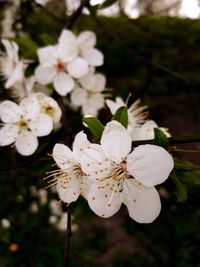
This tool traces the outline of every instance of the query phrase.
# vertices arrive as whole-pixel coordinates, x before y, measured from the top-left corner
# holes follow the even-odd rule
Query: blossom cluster
[[[131,137],[128,130],[117,121],[113,120],[106,125],[99,144],[91,143],[83,132],[79,132],[76,136],[74,141],[72,150],[68,147],[62,144],[56,144],[53,150],[53,157],[59,168],[51,173],[50,177],[54,176],[52,184],[56,184],[57,189],[60,199],[69,204],[70,203],[77,200],[80,194],[87,200],[90,207],[97,215],[106,218],[111,216],[117,212],[120,208],[122,203],[127,206],[130,217],[140,223],[150,223],[159,215],[161,207],[160,198],[155,186],[164,182],[168,177],[174,165],[171,155],[164,149],[158,146],[148,144],[139,146],[133,149]]]

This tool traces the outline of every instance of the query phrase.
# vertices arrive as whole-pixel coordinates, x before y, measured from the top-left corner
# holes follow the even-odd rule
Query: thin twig
[[[67,237],[66,241],[65,256],[65,267],[69,267],[70,261],[70,253],[71,241],[71,237],[73,236],[71,228],[71,216],[72,214],[71,205],[70,203],[67,207],[67,216],[68,214],[67,223],[67,233],[66,231]]]

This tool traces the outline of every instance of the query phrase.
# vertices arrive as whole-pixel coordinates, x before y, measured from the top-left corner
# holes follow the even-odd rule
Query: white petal
[[[106,100],[106,103],[108,107],[109,108],[111,113],[114,115],[116,113],[117,109],[118,109],[123,106],[126,106],[125,102],[119,97],[118,96],[115,100],[115,101],[110,100]]]
[[[72,91],[71,96],[71,101],[73,105],[77,106],[81,106],[86,102],[87,98],[87,91],[82,88],[76,88]]]
[[[114,160],[114,161],[121,162],[127,155],[130,152],[131,148],[131,138],[128,132],[125,127],[122,126],[119,122],[115,121],[108,122],[103,132],[103,134],[101,140],[101,145],[104,152],[106,156]]]
[[[80,33],[77,39],[77,42],[79,46],[82,51],[87,50],[93,48],[96,44],[96,34],[95,36],[94,32],[90,31],[84,31]]]
[[[38,55],[40,64],[47,66],[52,66],[56,64],[58,58],[57,53],[57,48],[54,46],[48,46],[46,47],[45,47],[38,49],[37,53]]]
[[[164,182],[168,177],[170,173],[173,168],[174,164],[172,157],[166,150],[161,147],[153,145],[145,144],[147,145],[141,145],[134,149],[132,153],[128,155],[127,160],[127,170],[133,177],[146,186],[151,187]]]
[[[113,215],[120,209],[121,205],[121,199],[119,191],[115,192],[115,189],[111,190],[109,186],[105,186],[106,183],[111,182],[109,181],[105,182],[99,183],[95,183],[92,185],[87,197],[89,206],[97,215],[102,217],[105,218],[109,217]]]
[[[34,94],[29,97],[25,98],[21,101],[19,105],[23,112],[23,115],[24,119],[31,120],[35,119],[38,115],[40,111],[40,106],[38,101]]]
[[[88,64],[86,60],[80,57],[77,57],[76,59],[67,65],[67,69],[70,75],[75,78],[79,78],[85,75],[88,71]]]
[[[68,177],[66,173],[66,178],[67,179],[63,178],[58,179],[57,186],[56,186],[60,199],[66,203],[70,203],[76,201],[80,194],[80,184],[79,180],[75,177],[72,176]]]
[[[84,132],[83,131],[79,132],[76,136],[74,140],[73,147],[73,153],[74,157],[78,162],[80,161],[80,157],[81,157],[84,150],[86,148],[91,144],[88,140],[86,134],[82,133]]]
[[[150,223],[154,221],[156,219],[160,212],[161,208],[161,204],[159,195],[157,191],[154,187],[152,188],[148,188],[138,184],[134,179],[129,179],[124,183],[123,192],[122,191],[123,197],[123,203],[127,206],[129,213],[130,217],[139,223]]]
[[[68,30],[64,29],[66,30],[62,30],[61,34],[58,41],[60,43],[70,41],[76,41],[76,37],[73,33],[72,31]]]
[[[0,129],[0,146],[6,146],[11,144],[15,142],[19,133],[19,127],[15,126],[17,125],[8,124],[4,126]]]
[[[82,53],[83,58],[87,61],[89,65],[94,66],[99,66],[103,65],[104,61],[104,59],[103,55],[98,49],[92,48],[93,49],[86,50],[83,52]]]
[[[41,66],[41,65],[37,67],[35,71],[35,77],[38,83],[43,84],[41,85],[45,85],[53,82],[53,81],[56,76],[57,72],[55,67],[51,66]]]
[[[66,96],[67,94],[68,93],[73,89],[74,85],[74,81],[70,76],[63,72],[61,73],[59,73],[56,77],[53,83],[56,91],[62,96]]]
[[[88,194],[90,190],[90,189],[94,182],[91,180],[86,178],[88,177],[84,176],[83,177],[83,178],[81,186],[81,195],[87,200],[88,198]]]
[[[50,134],[51,130],[52,132],[53,126],[53,122],[51,117],[45,114],[41,113],[40,113],[35,120],[31,121],[28,125],[28,128],[30,128],[33,134],[39,137],[45,136],[49,134]]]
[[[63,62],[70,62],[74,60],[78,55],[78,48],[76,42],[77,41],[67,40],[69,41],[60,42],[58,46],[58,51],[59,57],[62,61]]]
[[[7,100],[4,100],[0,105],[0,117],[3,122],[8,123],[14,123],[20,120],[20,118],[23,113],[20,107],[15,103],[11,101]]]
[[[98,115],[98,111],[102,108],[104,107],[104,101],[105,103],[104,96],[102,94],[98,93],[94,94],[92,94],[84,104],[82,107],[82,111],[83,115],[89,114],[95,117]]]
[[[97,73],[95,74],[90,72],[90,73],[87,74],[79,79],[79,81],[83,88],[85,88],[91,91],[98,92],[104,91],[106,83],[106,79],[104,75],[99,73]]]
[[[70,167],[75,163],[74,157],[72,152],[66,145],[57,143],[54,147],[53,150],[53,158],[59,167],[64,171],[68,170],[66,169]]]
[[[28,131],[25,130],[21,132],[18,137],[15,144],[16,146],[17,151],[22,155],[24,156],[28,156],[34,153],[36,150],[38,146],[38,140],[36,136],[32,133]]]
[[[24,66],[22,62],[18,62],[14,69],[13,69],[11,74],[8,78],[7,82],[5,84],[5,88],[8,88],[12,86],[17,82],[22,81],[24,78]]]

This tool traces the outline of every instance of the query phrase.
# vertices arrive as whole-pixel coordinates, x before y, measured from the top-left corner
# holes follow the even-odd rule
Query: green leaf
[[[40,35],[40,39],[42,40],[45,45],[54,45],[56,42],[56,38],[51,35],[47,34],[48,33],[44,33]]]
[[[22,53],[22,57],[28,59],[32,59],[36,60],[37,58],[37,52],[36,54],[38,47],[37,43],[33,41],[33,40],[28,37],[21,37],[19,38],[15,38],[14,40],[19,46]]]
[[[107,0],[99,6],[99,9],[103,9],[108,7],[112,5],[118,1],[119,0]]]
[[[115,120],[119,122],[126,128],[127,128],[128,124],[128,111],[126,107],[124,106],[122,107],[120,107],[116,112],[112,118],[112,120]]]
[[[98,139],[100,140],[104,129],[104,125],[97,119],[94,117],[84,117],[83,120],[84,124],[86,124],[89,129],[94,136]]]
[[[166,135],[158,128],[154,128],[154,137],[153,144],[156,145],[160,146],[167,150],[168,150],[169,145],[169,141]]]
[[[180,181],[179,176],[178,176],[176,171],[174,170],[173,170],[170,175],[176,187],[175,193],[177,198],[178,203],[179,202],[184,202],[186,201],[188,196],[187,193],[187,186],[183,183]]]
[[[174,157],[175,168],[179,170],[188,171],[200,170],[200,166],[199,165],[195,165],[188,161],[183,161],[178,159]]]

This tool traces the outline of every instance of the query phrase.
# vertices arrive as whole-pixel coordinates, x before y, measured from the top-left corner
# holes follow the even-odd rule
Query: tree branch
[[[70,203],[67,207],[67,212],[68,216],[67,223],[67,230],[66,235],[67,237],[65,251],[65,267],[69,267],[70,259],[70,253],[71,237],[73,236],[71,228],[71,216],[72,212],[71,209],[71,205]]]

